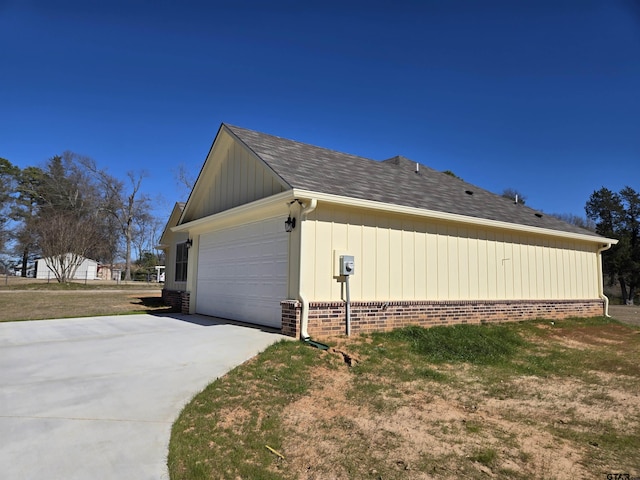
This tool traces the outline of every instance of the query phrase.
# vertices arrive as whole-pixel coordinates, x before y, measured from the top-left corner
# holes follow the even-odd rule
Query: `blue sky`
[[[167,215],[174,202],[187,197],[174,178],[179,163],[198,173],[221,122],[236,125],[374,159],[402,155],[439,170],[451,170],[466,181],[495,192],[514,187],[526,196],[528,205],[546,212],[584,215],[584,205],[592,192],[604,186],[616,191],[626,185],[640,191],[640,4],[636,0],[478,1],[311,2],[289,1],[239,1],[225,2],[0,0],[0,155],[21,167],[40,164],[67,149],[93,158],[113,174],[123,177],[128,170],[146,170],[145,191],[158,200],[158,215]]]

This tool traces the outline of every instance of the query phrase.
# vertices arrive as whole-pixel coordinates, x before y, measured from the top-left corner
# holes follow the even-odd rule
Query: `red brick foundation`
[[[560,319],[572,317],[591,317],[603,315],[603,300],[549,301],[520,300],[516,301],[424,301],[360,302],[351,302],[351,334],[385,331],[410,325],[419,325],[427,327],[441,325],[493,323],[539,319]],[[339,336],[346,333],[345,302],[311,302],[309,309],[308,333],[311,337],[322,338]],[[282,334],[299,337],[300,331],[301,303],[293,300],[282,301]]]
[[[164,303],[172,307],[173,311],[185,314],[189,314],[190,292],[162,289],[162,299]]]

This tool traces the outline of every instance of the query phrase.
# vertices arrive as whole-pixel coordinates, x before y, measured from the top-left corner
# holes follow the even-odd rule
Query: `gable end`
[[[184,223],[206,217],[245,204],[280,193],[291,188],[287,183],[274,173],[272,169],[246,145],[222,125],[216,137],[184,210],[180,223]]]

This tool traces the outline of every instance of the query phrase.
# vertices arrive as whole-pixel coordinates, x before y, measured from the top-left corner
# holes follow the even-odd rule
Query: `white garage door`
[[[288,248],[288,235],[284,230],[283,221],[278,217],[201,235],[199,245],[198,285],[196,303],[197,313],[279,328],[281,327],[281,310],[280,301],[287,298]]]

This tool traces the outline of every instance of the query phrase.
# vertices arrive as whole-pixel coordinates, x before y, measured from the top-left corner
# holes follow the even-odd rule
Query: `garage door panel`
[[[275,327],[281,327],[281,312],[280,301],[287,297],[288,247],[288,234],[283,231],[280,218],[274,218],[201,235],[200,242],[196,311],[199,313]]]

